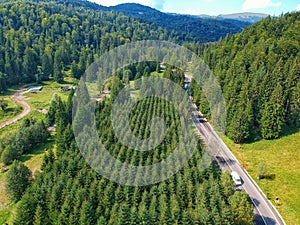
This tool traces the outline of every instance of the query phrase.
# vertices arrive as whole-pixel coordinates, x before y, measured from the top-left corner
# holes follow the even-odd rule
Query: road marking
[[[259,210],[258,206],[251,197],[250,198],[254,206],[257,210],[260,216],[265,224],[268,225],[263,216],[262,215],[261,211]],[[225,162],[231,171],[232,172],[233,170],[231,166],[230,166],[226,160],[225,156],[226,158],[226,156],[229,157],[226,155],[224,156],[223,152],[219,149],[219,152],[225,160]],[[247,192],[243,186],[242,184],[241,187],[250,197],[249,193]],[[217,163],[221,166],[219,167],[223,167],[219,164],[221,163]]]
[[[231,151],[228,148],[223,141],[219,138],[225,148],[226,152],[223,152],[226,154],[227,158],[228,156],[226,153],[229,152],[234,159],[235,159],[237,167],[243,171],[249,181],[255,186],[254,190],[261,196],[261,198],[273,216],[274,220],[275,218],[276,223],[280,224],[277,218],[274,213],[272,208],[270,207],[270,203],[267,202],[265,198],[266,198],[263,194],[263,192],[259,190],[258,186],[252,178],[247,174],[243,168],[238,162],[238,161]],[[230,165],[226,162],[228,165],[230,169],[231,169]],[[248,194],[249,196],[249,193],[243,188]],[[256,205],[253,201],[252,199],[250,200]],[[258,211],[260,210],[257,207]],[[264,221],[265,221],[263,217],[262,217]],[[265,224],[267,224],[266,221]],[[284,221],[283,224],[285,224]],[[230,157],[229,158],[230,160]]]
[[[254,180],[249,175],[243,168],[237,159],[227,146],[214,130],[208,121],[207,120],[206,125],[200,124],[199,123],[197,127],[196,121],[199,122],[199,119],[194,118],[195,114],[194,112],[193,115],[194,115],[192,119],[195,127],[199,133],[203,140],[205,142],[209,141],[208,136],[207,130],[211,133],[218,143],[221,144],[218,150],[217,154],[221,154],[224,159],[224,154],[229,160],[233,159],[235,164],[242,172],[248,180],[250,186],[254,186],[255,191],[265,204],[267,210],[270,211],[277,224],[281,224],[278,220],[273,211],[275,209],[276,212],[276,208],[272,205],[272,203],[266,201],[266,197]],[[251,197],[250,198],[254,206],[257,210],[260,216],[266,225],[268,225],[257,205]],[[192,110],[197,112],[196,113],[196,117],[198,115],[203,116],[196,106],[193,102],[191,97],[190,95],[190,100],[192,104]],[[192,77],[185,74],[187,82],[191,82],[192,78]],[[231,166],[230,166],[226,160],[225,161],[225,162],[231,171],[233,171]],[[277,213],[281,219],[283,224],[285,225],[285,223],[277,210]],[[242,188],[250,197],[250,195],[246,190],[242,184]],[[216,160],[220,167],[222,168],[221,164]],[[231,157],[228,157],[227,153],[229,153]],[[190,89],[190,84],[188,88]],[[223,151],[220,149],[223,148]]]

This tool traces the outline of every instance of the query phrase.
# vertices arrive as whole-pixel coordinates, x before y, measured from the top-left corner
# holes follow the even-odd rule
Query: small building
[[[28,88],[27,92],[33,93],[37,93],[41,91],[42,91],[43,87],[41,86],[37,86],[39,87],[32,87]]]
[[[65,92],[68,91],[73,90],[77,87],[73,86],[62,86],[61,89],[61,91]]]

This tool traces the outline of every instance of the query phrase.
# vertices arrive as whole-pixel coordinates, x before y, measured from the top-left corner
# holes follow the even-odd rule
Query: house
[[[73,90],[77,87],[73,86],[62,86],[61,89],[61,91],[65,92],[68,91]]]
[[[32,93],[37,93],[41,91],[42,91],[43,87],[41,86],[37,86],[39,87],[31,87],[27,89],[27,92]]]

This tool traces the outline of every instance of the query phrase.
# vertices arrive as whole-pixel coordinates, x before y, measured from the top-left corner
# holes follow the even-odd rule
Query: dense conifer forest
[[[109,9],[127,14],[141,19],[168,29],[174,30],[180,34],[180,37],[186,40],[190,39],[194,39],[204,43],[204,42],[208,42],[217,41],[221,38],[223,38],[228,34],[233,34],[241,32],[244,28],[251,25],[251,23],[235,20],[229,19],[203,18],[194,16],[186,15],[164,13],[156,10],[152,8],[132,3],[128,3],[110,7]]]
[[[49,152],[45,156],[41,174],[37,174],[34,183],[27,190],[18,206],[14,223],[19,225],[24,224],[134,224],[241,224],[251,224],[253,218],[251,205],[247,195],[243,192],[234,192],[232,179],[229,173],[221,173],[217,165],[213,164],[205,170],[201,170],[199,163],[201,161],[202,149],[199,142],[197,151],[187,165],[179,172],[167,180],[158,184],[141,187],[119,185],[101,176],[89,167],[80,153],[74,139],[70,122],[65,118],[70,118],[67,109],[69,103],[56,108],[58,114],[55,117],[57,128],[56,140],[57,148],[56,154]],[[168,123],[168,129],[165,140],[155,150],[148,153],[133,151],[127,148],[117,141],[113,131],[109,115],[112,103],[109,99],[99,104],[96,111],[100,138],[114,157],[135,165],[148,165],[159,161],[169,154],[176,145],[178,129],[178,116],[171,104],[159,98],[147,98],[136,104],[130,122],[132,130],[141,138],[146,138],[149,133],[149,121],[156,116],[162,116]],[[161,171],[156,171],[158,176]]]
[[[284,128],[300,126],[300,43],[300,13],[290,13],[277,18],[273,18],[269,17],[236,35],[227,37],[222,41],[197,49],[217,77],[222,87],[224,97],[226,101],[227,109],[227,135],[237,143],[261,137],[267,139],[272,139],[280,137]],[[209,108],[204,95],[194,82],[192,85],[192,94],[201,111],[209,116]]]
[[[0,92],[4,90],[8,87],[16,84],[47,80],[51,78],[58,82],[62,82],[64,76],[64,72],[71,69],[72,74],[75,78],[79,78],[90,64],[102,54],[115,47],[129,42],[141,40],[167,40],[177,42],[183,41],[176,32],[170,31],[149,23],[145,23],[117,12],[93,10],[88,7],[78,6],[71,4],[58,4],[54,2],[37,2],[15,2],[1,3],[0,16]]]
[[[194,34],[188,37],[177,31],[161,27],[117,12],[109,11],[95,4],[84,1],[77,2],[73,1],[60,2],[44,1],[4,1],[0,6],[0,92],[4,92],[13,85],[36,82],[40,83],[47,80],[62,83],[67,75],[79,79],[92,62],[108,51],[123,44],[140,40],[164,40],[183,44],[201,56],[208,64],[220,82],[227,105],[227,135],[236,142],[243,142],[259,137],[270,139],[279,137],[285,127],[300,127],[300,65],[299,61],[300,25],[300,13],[287,14],[278,18],[269,17],[236,35],[230,35],[216,43],[202,44]],[[199,138],[195,154],[186,165],[175,175],[160,183],[146,186],[128,186],[115,183],[101,176],[90,167],[81,154],[75,141],[72,124],[73,90],[65,102],[57,94],[53,97],[45,120],[25,119],[19,129],[9,136],[1,139],[0,148],[0,162],[10,166],[6,176],[6,187],[11,202],[17,202],[13,220],[15,225],[42,224],[72,225],[101,224],[202,224],[227,225],[234,224],[251,225],[253,220],[253,208],[248,195],[242,191],[235,191],[230,173],[222,173],[215,160],[204,170],[200,164],[205,150]],[[115,135],[110,117],[113,102],[120,90],[133,83],[141,96],[145,91],[147,84],[134,82],[137,78],[150,77],[154,72],[158,76],[172,80],[183,88],[185,80],[184,71],[168,66],[161,72],[160,62],[142,62],[128,67],[116,73],[104,86],[111,94],[97,103],[95,116],[99,137],[112,156],[124,162],[139,166],[150,165],[165,159],[176,148],[180,129],[179,116],[172,104],[160,98],[148,97],[135,104],[130,115],[130,128],[139,139],[148,139],[151,118],[160,117],[166,121],[167,131],[164,140],[155,150],[147,152],[138,152],[123,145]],[[41,171],[33,174],[27,167],[15,159],[31,151],[34,147],[48,139],[50,135],[46,127],[55,125],[56,129],[54,137],[56,147],[47,151],[44,155]],[[191,92],[195,102],[204,114],[209,117],[209,107],[202,91],[192,81]],[[162,171],[154,171],[158,174]]]

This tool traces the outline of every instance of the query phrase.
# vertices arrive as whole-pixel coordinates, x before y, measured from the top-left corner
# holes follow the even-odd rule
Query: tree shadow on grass
[[[292,135],[296,133],[300,132],[300,127],[293,127],[283,126],[282,129],[280,136],[278,138],[272,139],[270,140],[275,140]],[[260,134],[256,133],[254,134],[252,134],[250,138],[244,141],[243,144],[252,144],[260,141],[263,140],[265,140],[260,137]]]
[[[260,176],[259,179],[260,180],[266,179],[267,180],[275,180],[276,176],[276,174],[265,174],[267,175]]]
[[[42,143],[37,146],[38,147],[28,153],[23,155],[18,158],[18,160],[24,163],[29,160],[33,157],[37,155],[41,154],[46,151],[50,149],[53,145],[54,144],[54,140],[53,139],[49,139],[46,143]]]
[[[282,130],[281,134],[279,138],[289,136],[296,133],[300,132],[300,127],[290,127],[284,126]]]

